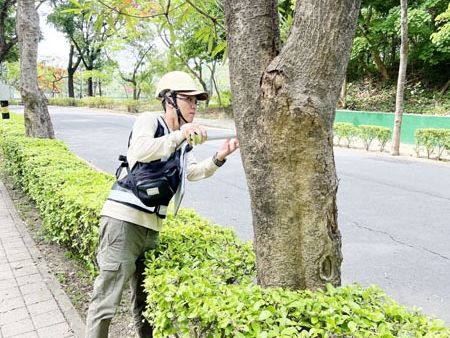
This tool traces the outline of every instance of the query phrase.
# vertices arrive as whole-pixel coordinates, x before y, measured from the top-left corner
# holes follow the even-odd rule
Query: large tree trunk
[[[313,289],[322,287],[327,283],[340,284],[341,248],[341,237],[337,223],[336,193],[338,184],[334,162],[332,128],[339,92],[345,75],[360,4],[360,0],[303,0],[297,2],[293,27],[284,47],[278,55],[279,36],[277,2],[273,0],[250,1],[244,0],[227,0],[224,5],[228,33],[231,85],[233,96],[233,108],[251,200],[258,275],[258,282],[264,286],[279,286],[297,289]]]
[[[391,149],[391,154],[395,156],[399,156],[400,142],[400,138],[402,121],[403,111],[404,93],[406,74],[408,51],[408,23],[407,4],[407,0],[400,0],[401,4],[401,37],[400,58],[400,62],[398,75],[396,99],[396,105],[394,123],[392,142]]]
[[[20,90],[24,108],[25,132],[27,136],[42,138],[54,138],[54,133],[52,124],[47,107],[47,99],[39,88],[37,78],[37,56],[39,36],[39,18],[35,6],[34,0],[18,0],[18,4],[16,22],[16,27],[19,40],[21,77]]]

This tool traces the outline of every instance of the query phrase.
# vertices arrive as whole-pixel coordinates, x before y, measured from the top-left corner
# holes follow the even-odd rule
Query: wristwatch
[[[213,159],[212,159],[214,163],[217,167],[220,167],[224,165],[226,161],[226,158],[222,160],[219,160],[217,157],[217,152],[213,155]]]

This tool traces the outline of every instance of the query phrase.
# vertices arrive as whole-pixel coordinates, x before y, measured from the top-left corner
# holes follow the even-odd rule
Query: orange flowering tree
[[[60,94],[63,90],[65,83],[63,80],[67,78],[67,70],[63,68],[51,65],[46,64],[45,62],[38,63],[38,84],[40,89],[45,93],[50,94],[53,98],[56,94]]]

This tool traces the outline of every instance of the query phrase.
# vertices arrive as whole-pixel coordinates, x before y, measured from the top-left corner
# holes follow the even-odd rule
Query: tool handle
[[[211,133],[208,133],[208,136],[206,142],[210,141],[219,140],[225,139],[236,138],[236,133],[234,132],[215,132]],[[187,141],[186,140],[182,140],[184,141],[176,148],[178,149],[182,147]]]

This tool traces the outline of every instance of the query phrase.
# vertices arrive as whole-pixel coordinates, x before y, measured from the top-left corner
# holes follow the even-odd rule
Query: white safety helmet
[[[191,76],[184,72],[180,71],[171,71],[173,72],[166,73],[159,81],[157,86],[155,95],[157,99],[162,99],[167,91],[174,91],[178,93],[184,93],[188,95],[196,96],[197,100],[207,100],[208,96],[207,92],[199,90],[197,86],[191,77]]]

